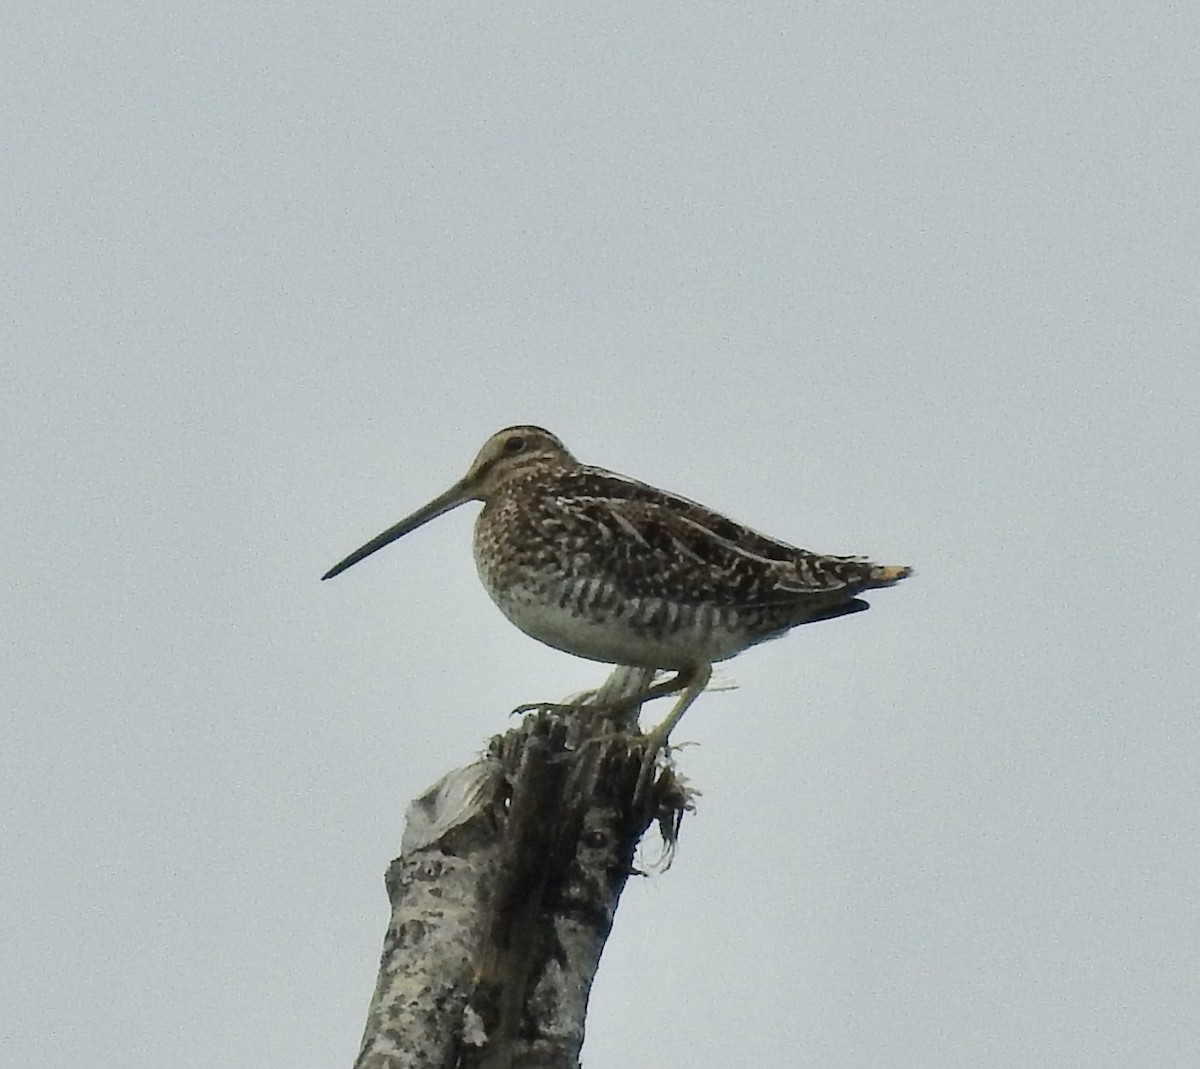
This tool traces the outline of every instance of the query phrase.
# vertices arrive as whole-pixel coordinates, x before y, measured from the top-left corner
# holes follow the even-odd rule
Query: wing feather
[[[607,573],[605,577],[633,596],[649,596],[745,607],[801,603],[811,598],[835,595],[852,584],[844,569],[821,567],[822,562],[842,558],[825,558],[769,538],[691,501],[593,467],[571,474],[555,502],[570,517],[565,526],[587,531],[604,552],[584,555]]]

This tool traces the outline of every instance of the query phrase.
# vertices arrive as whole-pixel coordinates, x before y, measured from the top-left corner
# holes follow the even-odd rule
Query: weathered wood
[[[595,705],[646,686],[647,672],[618,668],[599,694],[570,707],[546,707],[528,715],[518,727],[493,739],[484,759],[448,775],[410,808],[405,852],[390,865],[386,883],[393,908],[357,1069],[577,1069],[588,995],[640,837],[656,819],[670,838],[687,803],[669,770],[660,773],[643,799],[634,798],[645,745],[632,716],[614,719],[596,714]]]

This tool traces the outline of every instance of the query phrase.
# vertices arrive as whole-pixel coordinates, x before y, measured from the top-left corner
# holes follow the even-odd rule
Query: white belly
[[[563,606],[558,598],[539,596],[528,590],[494,591],[484,576],[485,587],[505,616],[522,631],[549,646],[580,657],[607,663],[639,667],[677,670],[726,659],[741,651],[747,642],[724,628],[718,610],[682,606],[656,601],[625,603],[619,613],[602,605],[578,611],[570,598]],[[647,626],[650,620],[657,620],[660,626]]]

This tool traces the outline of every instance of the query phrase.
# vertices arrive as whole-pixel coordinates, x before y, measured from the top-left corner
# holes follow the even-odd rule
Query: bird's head
[[[497,432],[486,441],[465,475],[447,490],[421,508],[371,540],[336,565],[321,578],[330,579],[380,549],[442,514],[471,500],[487,501],[497,489],[514,479],[543,468],[574,463],[574,459],[559,439],[545,429],[530,425],[516,425]]]

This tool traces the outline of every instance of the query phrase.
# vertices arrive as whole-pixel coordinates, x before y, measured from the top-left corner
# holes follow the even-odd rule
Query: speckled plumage
[[[443,494],[339,563],[323,578],[329,578],[443,512],[474,498],[485,503],[475,525],[474,553],[481,580],[500,610],[519,628],[544,643],[585,658],[617,664],[679,671],[676,689],[685,693],[664,727],[674,723],[706,683],[713,664],[804,623],[829,619],[868,608],[857,596],[867,590],[891,585],[909,574],[908,567],[881,566],[857,558],[816,554],[769,538],[696,503],[604,469],[580,464],[554,435],[539,427],[517,426],[500,431],[486,442],[466,476]]]
[[[695,503],[599,468],[575,464],[567,456],[512,475],[486,502],[475,526],[475,557],[482,581],[498,607],[519,627],[548,644],[591,659],[656,668],[683,668],[699,660],[713,664],[800,624],[867,608],[855,594],[894,580],[892,572],[854,558],[821,556],[774,541]]]

